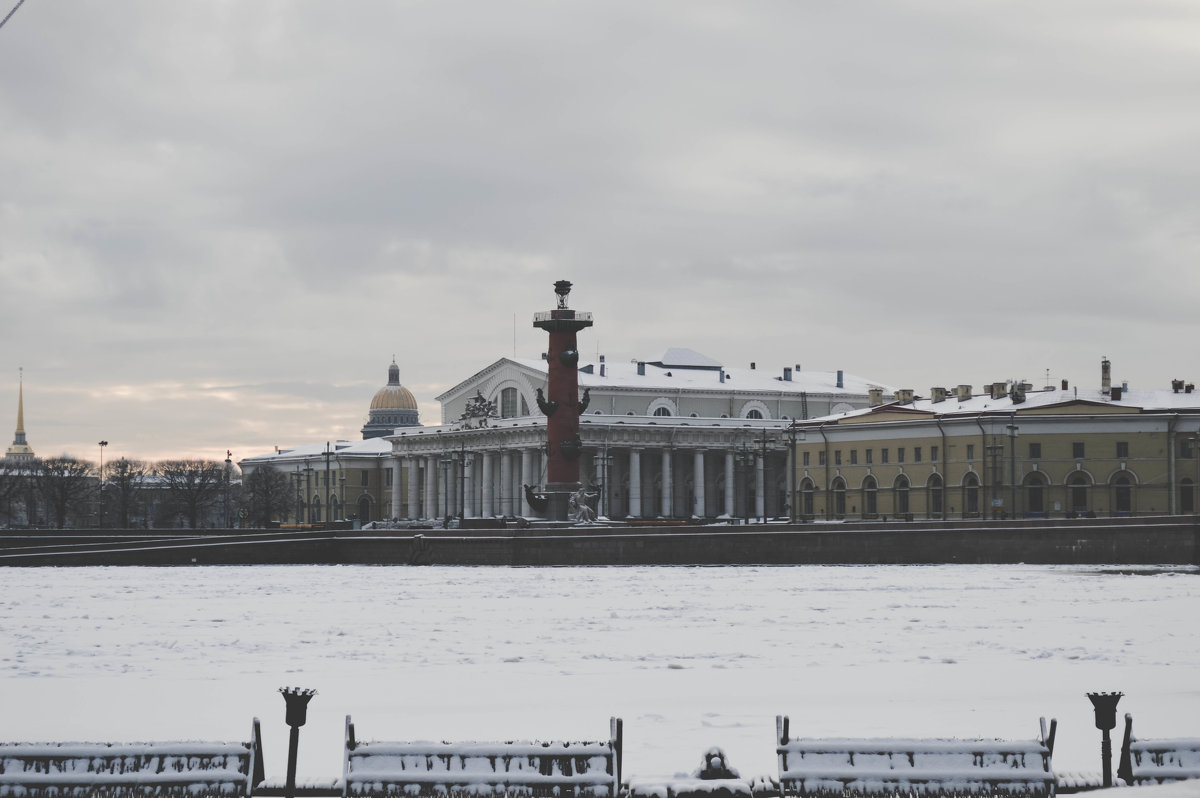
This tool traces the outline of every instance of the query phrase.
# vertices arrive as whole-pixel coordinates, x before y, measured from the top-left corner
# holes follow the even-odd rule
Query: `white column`
[[[733,517],[735,513],[735,457],[732,451],[725,452],[725,462],[724,466],[725,474],[724,511],[725,515]]]
[[[642,513],[641,501],[642,497],[641,492],[640,449],[631,449],[629,456],[630,491],[629,496],[629,517],[634,518],[640,518]]]
[[[765,518],[765,458],[759,455],[756,459],[756,472],[755,476],[756,494],[756,515],[761,518]]]
[[[662,451],[662,487],[661,516],[668,519],[671,515],[673,492],[671,461],[671,450],[665,447]]]
[[[397,455],[392,458],[391,511],[390,518],[397,520],[401,518],[402,498],[402,470],[403,462],[402,458]]]
[[[476,517],[473,476],[474,470],[474,455],[469,453],[465,455],[462,465],[463,471],[463,499],[464,517],[469,518]]]
[[[407,519],[414,520],[420,518],[419,496],[420,484],[419,461],[417,457],[411,455],[406,457],[408,476],[408,504]]]
[[[514,509],[512,491],[512,476],[513,454],[511,450],[506,450],[501,453],[500,470],[500,514],[505,517],[514,515]]]
[[[484,518],[494,518],[494,489],[492,473],[492,459],[491,452],[486,451],[481,454],[481,473],[479,477],[482,491],[480,516]]]
[[[533,508],[527,503],[525,495],[524,485],[533,485],[534,481],[533,472],[533,460],[534,450],[529,448],[523,448],[521,451],[521,484],[519,492],[519,505],[521,508],[521,515],[526,516],[531,516],[535,514]]]
[[[425,457],[425,491],[423,517],[427,519],[433,519],[437,517],[437,477],[438,465],[436,456],[431,455]]]
[[[704,450],[699,449],[694,452],[693,479],[694,484],[693,501],[693,516],[701,518],[705,516],[705,483]]]

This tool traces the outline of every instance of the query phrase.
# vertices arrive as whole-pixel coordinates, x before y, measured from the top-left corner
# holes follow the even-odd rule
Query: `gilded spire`
[[[27,442],[23,419],[23,366],[20,370],[19,393],[17,423],[13,444],[7,450],[5,457],[11,460],[26,461],[33,460],[35,456],[34,452]]]

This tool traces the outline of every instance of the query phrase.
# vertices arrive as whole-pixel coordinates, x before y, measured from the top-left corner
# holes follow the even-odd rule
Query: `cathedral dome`
[[[397,364],[393,361],[389,368],[389,380],[387,385],[379,390],[374,396],[370,405],[370,410],[417,410],[417,403],[412,393],[399,383],[399,369]]]
[[[412,393],[399,382],[399,368],[394,359],[388,370],[388,384],[376,392],[370,404],[368,421],[362,431],[364,439],[389,435],[396,427],[419,425],[417,402]]]

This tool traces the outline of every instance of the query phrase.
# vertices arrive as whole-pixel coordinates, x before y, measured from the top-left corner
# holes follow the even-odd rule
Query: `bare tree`
[[[162,461],[155,466],[155,472],[161,480],[168,497],[188,519],[190,528],[197,528],[201,515],[219,498],[224,485],[225,463],[211,460],[185,459]]]
[[[144,503],[145,479],[151,472],[151,467],[143,461],[121,458],[108,464],[105,470],[105,483],[104,490],[107,494],[108,505],[115,509],[120,528],[127,529],[131,526],[130,519]]]
[[[13,525],[13,500],[19,501],[23,490],[28,484],[31,463],[22,463],[0,456],[0,502],[3,506],[5,514],[5,523],[8,527]]]
[[[277,517],[285,517],[294,494],[291,490],[291,483],[287,474],[269,465],[255,467],[242,481],[242,490],[241,503],[250,526],[265,527]]]
[[[87,503],[93,498],[96,488],[96,467],[91,462],[65,456],[38,460],[33,471],[33,478],[37,491],[46,505],[47,510],[53,517],[57,529],[65,528],[68,518],[73,515],[78,519],[85,511]]]

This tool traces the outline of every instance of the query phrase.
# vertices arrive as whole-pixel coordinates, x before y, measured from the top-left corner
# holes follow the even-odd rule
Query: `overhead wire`
[[[0,20],[0,28],[2,28],[15,13],[19,8],[26,0],[19,0],[9,13],[5,16],[3,20]]]

